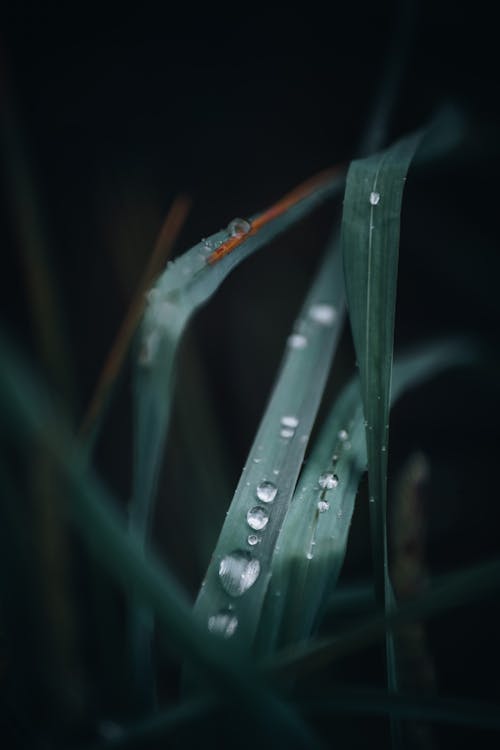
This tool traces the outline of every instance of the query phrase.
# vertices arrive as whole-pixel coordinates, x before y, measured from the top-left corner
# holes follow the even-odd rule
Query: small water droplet
[[[244,219],[240,218],[234,218],[229,224],[227,228],[228,233],[233,237],[240,236],[246,234],[250,231],[251,227],[250,222]]]
[[[212,615],[208,620],[208,628],[210,632],[220,635],[225,638],[230,638],[236,631],[238,624],[238,618],[229,610],[222,610],[215,615]]]
[[[280,436],[285,439],[289,439],[293,437],[295,433],[295,430],[288,428],[282,428],[280,431]]]
[[[254,458],[253,461],[253,463],[257,464],[261,462],[262,460],[262,458]]]
[[[250,546],[254,546],[260,542],[261,540],[259,536],[255,534],[250,534],[247,539],[247,541]]]
[[[372,191],[369,198],[370,204],[374,206],[378,204],[380,200],[380,193],[373,191]]]
[[[247,516],[247,522],[250,527],[255,530],[261,530],[265,528],[267,524],[269,519],[269,515],[267,510],[259,506],[255,506],[248,511]]]
[[[325,472],[319,477],[318,482],[319,486],[323,489],[333,489],[339,484],[339,480],[337,475],[333,473],[329,472]]]
[[[329,509],[330,505],[327,501],[321,500],[320,500],[317,505],[318,511],[321,513],[325,512]]]
[[[343,442],[345,442],[348,438],[348,432],[344,429],[343,429],[338,432],[338,438]]]
[[[337,312],[333,306],[328,304],[313,304],[309,310],[309,315],[312,320],[322,325],[331,325],[335,320],[337,316]]]
[[[266,480],[261,482],[258,486],[256,490],[256,494],[257,498],[263,502],[268,503],[272,502],[275,498],[277,493],[277,487],[271,482]]]
[[[312,560],[313,558],[313,553],[310,549],[306,555],[306,557],[308,560]]]
[[[294,429],[296,429],[299,423],[298,417],[290,415],[286,415],[281,418],[281,423],[282,427]]]
[[[376,502],[375,501],[375,498],[372,496],[369,497],[369,502],[372,503]]]
[[[254,584],[258,577],[260,572],[260,564],[258,560],[251,557],[249,553],[241,551],[234,551],[223,558],[220,563],[219,568],[219,578],[222,586],[228,595],[235,597],[241,596]]]
[[[338,453],[337,455],[336,453],[332,455],[332,461],[333,463],[337,463],[339,458]]]
[[[386,446],[384,445],[382,445],[381,450],[382,452],[386,452],[387,450]]]
[[[279,476],[280,470],[278,469],[274,469],[273,472],[273,474],[277,476],[278,474]]]
[[[304,335],[300,334],[293,334],[288,337],[287,343],[290,348],[295,349],[302,349],[306,348],[307,344],[307,339]]]

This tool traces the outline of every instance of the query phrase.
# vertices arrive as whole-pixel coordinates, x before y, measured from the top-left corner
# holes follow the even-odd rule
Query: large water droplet
[[[251,227],[250,222],[244,219],[240,218],[234,218],[229,224],[227,228],[228,233],[233,237],[240,236],[246,234],[250,231]]]
[[[277,493],[277,487],[272,482],[268,481],[263,481],[257,486],[256,493],[257,498],[263,502],[268,503],[272,502],[275,498]]]
[[[369,198],[370,204],[374,206],[378,204],[380,200],[380,193],[373,191],[372,191]]]
[[[284,427],[294,429],[298,426],[299,422],[298,418],[295,416],[290,415],[286,415],[281,418],[281,423],[282,427]]]
[[[208,618],[208,628],[210,632],[220,635],[225,638],[230,638],[236,631],[238,624],[238,618],[229,610],[221,610],[220,612]]]
[[[321,500],[320,500],[317,505],[318,511],[321,513],[325,512],[329,509],[330,505],[327,501]]]
[[[348,432],[344,429],[343,429],[338,432],[338,438],[343,442],[345,442],[348,438],[349,437]]]
[[[228,595],[235,597],[241,596],[254,584],[258,577],[260,572],[260,564],[258,560],[251,557],[250,554],[242,551],[236,551],[225,556],[221,561],[219,567],[219,578],[222,586]]]
[[[335,488],[338,484],[339,480],[337,475],[331,472],[324,472],[319,478],[318,482],[319,486],[323,489],[331,489]]]
[[[254,546],[260,542],[261,540],[259,536],[255,534],[250,534],[247,539],[247,541],[250,546]]]
[[[261,530],[265,528],[267,524],[269,519],[269,515],[267,510],[259,506],[255,506],[248,511],[247,516],[247,522],[250,527],[255,530]]]
[[[331,325],[335,320],[337,316],[337,311],[332,305],[326,304],[313,304],[309,310],[309,315],[312,320],[322,325]]]
[[[302,349],[306,348],[307,344],[307,339],[304,335],[295,333],[289,336],[287,342],[289,347],[295,349]]]

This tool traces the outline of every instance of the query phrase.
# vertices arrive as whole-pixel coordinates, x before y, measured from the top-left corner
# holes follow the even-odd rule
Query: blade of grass
[[[235,630],[231,639],[250,647],[254,638],[271,573],[270,566],[275,544],[297,480],[310,431],[312,427],[341,328],[344,313],[343,284],[340,253],[334,250],[337,241],[333,239],[306,299],[291,336],[278,378],[237,487],[195,607],[196,614],[201,622],[214,628],[226,622],[228,611]]]
[[[16,438],[26,448],[33,438],[42,441],[69,486],[66,510],[87,548],[126,590],[133,591],[137,600],[155,613],[174,656],[188,659],[200,673],[208,678],[213,689],[224,697],[232,707],[248,718],[265,734],[276,732],[276,741],[284,741],[297,748],[320,747],[320,743],[291,706],[278,697],[259,677],[252,664],[235,644],[222,643],[197,621],[184,593],[166,568],[158,562],[152,554],[146,556],[141,543],[129,534],[125,523],[105,489],[88,468],[85,453],[73,438],[68,428],[52,407],[46,393],[29,375],[0,334],[0,402],[4,416],[0,424],[3,430],[11,426],[11,437]]]

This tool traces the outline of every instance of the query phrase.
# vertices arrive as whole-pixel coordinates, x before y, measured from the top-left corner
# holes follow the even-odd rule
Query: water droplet
[[[329,509],[330,505],[327,501],[321,500],[320,500],[317,505],[318,511],[321,513],[325,512]]]
[[[348,438],[348,432],[344,429],[343,429],[338,432],[338,438],[343,442],[345,442]]]
[[[303,434],[300,438],[300,442],[302,443],[306,443],[309,438],[309,434]]]
[[[281,423],[282,427],[288,427],[286,428],[296,429],[299,423],[299,419],[295,416],[289,415],[287,416],[283,416],[281,419]]]
[[[249,553],[241,551],[237,551],[225,556],[221,561],[219,567],[219,576],[221,584],[227,594],[233,597],[237,597],[241,596],[254,584],[258,577],[260,572],[260,564],[258,560],[251,557]]]
[[[225,638],[230,638],[236,631],[238,624],[238,618],[229,610],[222,610],[215,615],[212,615],[208,620],[208,628],[210,632],[220,635]]]
[[[333,463],[337,463],[339,458],[338,454],[333,454],[332,457],[332,461]]]
[[[280,431],[280,436],[285,439],[289,439],[293,437],[295,433],[295,430],[288,428],[282,428]]]
[[[386,452],[387,450],[386,446],[384,445],[382,445],[381,450],[382,452]]]
[[[375,501],[375,500],[374,496],[370,496],[369,498],[369,502],[372,503],[376,502]]]
[[[261,540],[259,536],[255,534],[250,534],[247,539],[247,541],[250,546],[254,546],[260,542]]]
[[[279,476],[280,471],[279,469],[273,469],[273,474],[277,476],[278,474]]]
[[[325,472],[319,477],[318,482],[319,486],[323,489],[333,489],[338,485],[339,481],[338,477],[336,474],[329,472]]]
[[[272,502],[275,498],[277,493],[277,487],[272,482],[268,481],[262,481],[258,486],[256,490],[256,494],[257,498],[263,502],[268,503]]]
[[[250,231],[251,227],[250,222],[244,219],[240,218],[234,218],[229,224],[227,228],[228,233],[233,237],[240,236],[246,234]]]
[[[374,206],[378,204],[380,200],[380,193],[373,191],[372,191],[369,198],[370,204]]]
[[[307,344],[307,339],[304,335],[300,334],[293,334],[288,337],[287,343],[290,348],[297,349],[302,349],[306,348]]]
[[[262,460],[262,458],[254,458],[253,461],[253,463],[257,464],[261,462]]]
[[[309,315],[312,320],[322,325],[331,325],[335,320],[337,316],[337,312],[334,307],[328,304],[314,304],[309,310]]]
[[[261,530],[265,528],[267,524],[269,519],[269,515],[267,510],[259,506],[255,506],[247,512],[247,522],[250,527],[255,530]]]

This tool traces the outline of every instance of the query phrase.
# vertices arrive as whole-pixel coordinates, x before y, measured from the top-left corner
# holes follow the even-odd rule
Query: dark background
[[[189,194],[194,204],[175,250],[180,253],[233,218],[263,209],[317,170],[353,158],[371,110],[388,45],[396,24],[398,3],[353,2],[347,7],[330,3],[325,9],[259,9],[243,6],[219,14],[190,5],[156,14],[146,7],[120,8],[115,15],[20,2],[3,9],[0,36],[3,133],[3,160],[0,288],[3,325],[63,400],[75,426],[81,419],[106,354],[128,306],[168,208],[179,191]],[[396,340],[399,347],[447,333],[468,333],[494,353],[497,347],[498,306],[498,86],[494,27],[480,5],[422,1],[418,6],[413,42],[390,124],[389,140],[423,124],[444,101],[456,104],[469,124],[461,152],[409,180],[403,220]],[[182,479],[200,454],[217,464],[218,488],[231,491],[236,482],[278,366],[284,341],[339,206],[322,210],[239,268],[193,322],[180,355],[179,400],[173,431],[179,438],[168,450],[170,510],[159,510],[155,542],[191,592],[195,592],[229,496],[211,499],[214,524],[198,539],[185,509],[190,493]],[[391,477],[414,449],[423,449],[431,459],[433,481],[428,492],[430,564],[436,574],[493,556],[498,550],[498,512],[495,489],[498,419],[497,359],[492,358],[489,369],[441,379],[405,399],[394,412]],[[483,666],[499,653],[493,646],[499,613],[482,616],[483,644],[468,635],[474,623],[443,619],[432,630],[443,692],[499,698],[499,680]],[[23,237],[35,203],[39,218],[37,237],[51,275],[64,343],[63,364],[55,368],[43,356],[27,278]],[[129,371],[126,367],[97,451],[100,470],[119,498],[126,499],[130,480],[131,423]],[[360,574],[368,560],[364,520],[360,517],[354,525],[348,571]],[[214,434],[189,436],[189,425],[198,425],[194,411],[202,407]],[[347,333],[339,360],[340,380],[348,375],[354,362]],[[210,478],[197,477],[199,491],[210,497]],[[15,177],[25,170],[30,177],[18,194]],[[186,545],[198,544],[203,551],[186,559]],[[25,188],[33,185],[33,201]]]

